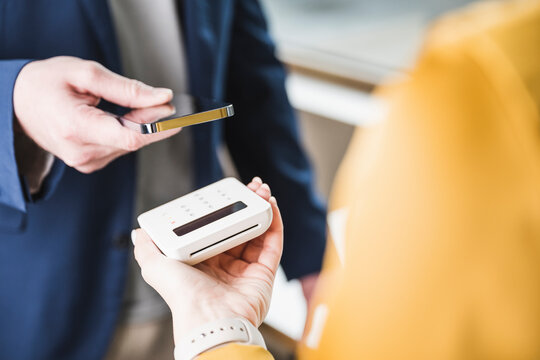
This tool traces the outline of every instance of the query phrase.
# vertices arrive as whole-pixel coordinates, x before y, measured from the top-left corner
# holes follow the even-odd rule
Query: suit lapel
[[[105,0],[78,0],[88,19],[90,26],[93,30],[100,48],[104,52],[102,53],[104,65],[113,71],[120,73],[121,71],[117,43],[114,29],[107,1]]]

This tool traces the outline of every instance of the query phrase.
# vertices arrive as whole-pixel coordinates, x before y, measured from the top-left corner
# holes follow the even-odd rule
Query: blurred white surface
[[[277,42],[281,59],[288,63],[347,78],[377,85],[383,80],[410,67],[414,61],[422,43],[424,34],[429,25],[435,18],[448,11],[466,5],[474,0],[411,0],[405,1],[383,0],[263,0],[272,32]]]
[[[280,331],[293,339],[298,340],[302,337],[307,311],[306,303],[303,294],[301,285],[298,280],[293,280],[288,282],[281,266],[277,273],[274,286],[271,305],[265,323]]]
[[[287,91],[291,104],[295,109],[321,117],[338,121],[347,124],[355,126],[368,126],[379,122],[385,116],[385,108],[382,102],[370,94],[354,88],[299,73],[293,72],[288,75],[286,85]]]

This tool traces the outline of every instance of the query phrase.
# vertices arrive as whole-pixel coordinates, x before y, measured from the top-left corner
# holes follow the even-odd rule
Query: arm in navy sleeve
[[[15,150],[15,122],[16,122],[13,105],[13,92],[16,79],[20,71],[30,60],[0,60],[0,175],[0,204],[4,212],[8,208],[22,212],[26,212],[26,202],[35,200],[39,198],[46,197],[46,194],[51,192],[60,176],[62,167],[59,161],[55,160],[53,167],[39,194],[32,196],[25,182],[18,165]]]
[[[25,197],[24,189],[19,174],[15,155],[14,136],[14,123],[13,92],[15,81],[20,71],[29,60],[2,60],[0,63],[0,163],[0,204],[13,208],[22,212],[26,212]]]
[[[242,180],[246,182],[256,175],[261,176],[270,185],[280,204],[285,228],[285,240],[282,264],[288,278],[296,278],[320,271],[325,245],[325,208],[316,195],[314,191],[312,170],[300,142],[298,124],[286,94],[284,85],[285,73],[283,66],[276,58],[274,45],[270,38],[262,11],[258,2],[250,0],[238,0],[236,4],[230,55],[227,99],[234,104],[236,116],[225,123],[225,136],[227,144]]]

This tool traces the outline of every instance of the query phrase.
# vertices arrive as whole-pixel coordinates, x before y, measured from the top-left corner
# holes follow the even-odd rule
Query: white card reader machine
[[[272,221],[272,210],[270,204],[234,178],[226,178],[141,214],[138,218],[139,225],[146,231],[161,251],[168,257],[193,265],[225,251],[263,234],[268,228]]]

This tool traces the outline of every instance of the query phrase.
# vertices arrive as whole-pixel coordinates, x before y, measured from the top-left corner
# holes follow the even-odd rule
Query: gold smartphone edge
[[[166,131],[171,129],[193,125],[224,118],[234,115],[233,107],[230,104],[229,106],[200,113],[193,114],[177,118],[154,123],[156,132]]]

